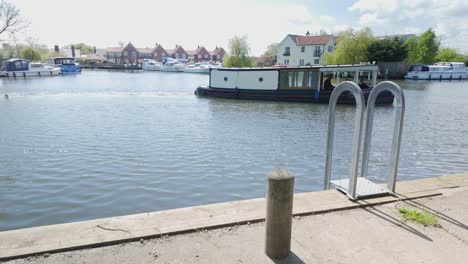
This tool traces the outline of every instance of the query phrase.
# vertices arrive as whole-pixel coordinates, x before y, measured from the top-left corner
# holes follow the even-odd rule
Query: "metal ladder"
[[[393,82],[387,81],[381,82],[373,88],[368,98],[367,107],[365,111],[365,100],[361,89],[354,82],[346,81],[339,84],[334,90],[331,96],[329,104],[328,123],[328,131],[325,172],[324,179],[324,190],[330,189],[332,183],[337,189],[343,192],[350,198],[354,200],[367,197],[381,195],[395,192],[398,165],[405,108],[405,101],[403,92],[400,86]],[[374,183],[367,179],[369,155],[371,142],[373,121],[376,100],[379,94],[385,91],[389,91],[394,95],[396,102],[396,110],[391,155],[390,173],[387,182],[387,187]],[[356,116],[352,155],[351,174],[349,179],[331,180],[332,159],[335,123],[336,106],[339,96],[346,91],[351,92],[355,98],[356,104]],[[362,137],[362,130],[365,126],[363,157],[360,178],[358,175],[360,150]]]

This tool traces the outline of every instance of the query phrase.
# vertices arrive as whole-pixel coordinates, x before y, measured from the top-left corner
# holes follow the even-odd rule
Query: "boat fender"
[[[41,76],[41,74],[42,73],[38,72],[38,76]]]
[[[52,71],[50,71],[50,75],[53,75]]]
[[[439,80],[442,80],[442,75],[440,75]]]
[[[429,76],[428,80],[431,80],[431,74],[429,74]]]
[[[452,80],[452,74],[450,77],[450,80]]]
[[[461,74],[459,77],[459,80],[463,79],[462,78]]]
[[[235,87],[235,95],[238,96],[239,96],[239,91],[238,87]]]
[[[13,72],[13,77],[17,78],[16,77],[16,73],[14,72]]]
[[[24,71],[23,73],[23,77],[26,77],[26,73]]]
[[[9,77],[9,73],[6,73],[6,76]]]

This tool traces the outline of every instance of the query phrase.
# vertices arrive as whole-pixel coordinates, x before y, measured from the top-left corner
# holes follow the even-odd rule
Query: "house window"
[[[219,58],[220,60],[220,55],[219,54],[216,56],[218,60]]]
[[[207,54],[205,54],[205,58],[208,59],[209,57],[209,55]]]
[[[186,59],[184,58],[186,58],[186,54],[182,54],[182,58]]]
[[[304,66],[304,59],[300,59],[299,62],[299,66]]]
[[[286,56],[290,56],[290,47],[285,47],[285,50],[283,55]]]
[[[305,53],[303,52],[305,52],[305,47],[303,45],[301,48],[301,52]]]
[[[331,52],[333,51],[333,46],[328,46],[328,51]]]
[[[285,65],[288,65],[289,64],[289,60],[287,59],[285,59],[284,62]]]
[[[132,58],[136,58],[137,56],[136,52],[132,52]]]
[[[128,52],[126,51],[124,51],[124,56],[128,56]]]
[[[320,57],[321,55],[321,48],[320,46],[316,46],[314,52],[314,57]]]
[[[319,64],[319,59],[315,59],[314,62],[314,64]]]
[[[161,56],[163,56],[163,57],[167,55],[163,52],[162,54],[161,52]]]

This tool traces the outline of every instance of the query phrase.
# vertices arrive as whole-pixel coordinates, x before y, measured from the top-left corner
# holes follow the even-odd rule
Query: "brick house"
[[[195,50],[189,50],[185,51],[188,53],[188,59],[191,61],[199,62],[202,61],[209,61],[211,60],[211,56],[209,52],[202,46],[197,46],[199,47]]]
[[[153,51],[155,50],[151,48],[137,48],[138,56],[139,60],[148,59],[153,59],[154,55]]]
[[[139,58],[139,54],[138,50],[134,47],[132,43],[130,42],[124,48],[120,47],[111,47],[106,49],[106,55],[105,55],[108,60],[115,63],[120,63],[135,64],[137,63]]]
[[[214,50],[209,52],[211,56],[211,60],[214,61],[222,62],[226,54],[226,51],[221,47],[216,47]]]
[[[182,62],[187,62],[189,54],[180,46],[176,45],[176,48],[171,50],[167,50],[168,56],[178,60]]]
[[[165,57],[169,56],[167,51],[159,44],[157,44],[153,51],[153,59],[157,61],[162,62]]]

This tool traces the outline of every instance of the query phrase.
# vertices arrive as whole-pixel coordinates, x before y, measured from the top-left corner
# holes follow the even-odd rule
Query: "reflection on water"
[[[9,93],[8,101],[0,97],[0,230],[73,221],[265,196],[265,174],[273,168],[280,167],[290,169],[296,176],[295,192],[316,191],[322,189],[327,120],[327,105],[198,98],[192,94],[196,86],[209,82],[206,75],[167,73],[86,71],[79,75],[28,79],[0,79],[0,94]],[[411,179],[467,171],[468,143],[468,105],[464,102],[468,92],[468,82],[425,82],[405,81],[399,83],[404,87],[407,100],[407,107],[401,152],[399,179]],[[393,124],[393,107],[379,107],[376,111],[369,169],[370,176],[383,182],[387,176]],[[349,173],[354,115],[354,106],[338,106],[333,177],[346,177]]]

